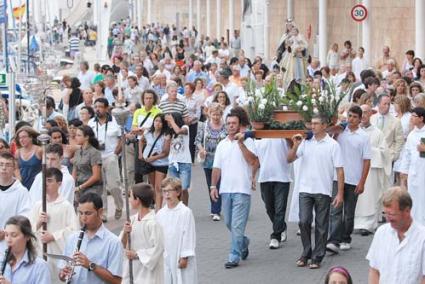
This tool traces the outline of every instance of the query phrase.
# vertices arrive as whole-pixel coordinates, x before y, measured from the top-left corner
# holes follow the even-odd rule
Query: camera
[[[104,151],[105,149],[105,143],[100,143],[99,145],[99,149],[100,151]]]

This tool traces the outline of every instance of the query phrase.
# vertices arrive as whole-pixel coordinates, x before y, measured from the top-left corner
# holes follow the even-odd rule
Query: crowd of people
[[[0,253],[4,253],[5,265],[0,278],[0,283],[58,283],[72,279],[72,283],[129,283],[130,273],[127,261],[132,260],[135,283],[197,283],[195,219],[189,205],[191,189],[200,190],[192,185],[192,168],[197,164],[204,169],[211,221],[223,220],[231,235],[229,254],[224,266],[228,269],[235,268],[248,257],[250,240],[244,233],[250,212],[251,195],[258,182],[267,214],[272,222],[269,249],[279,249],[287,239],[286,213],[290,222],[298,222],[302,251],[295,265],[318,270],[327,251],[333,254],[350,250],[353,231],[364,236],[376,233],[368,254],[370,283],[420,283],[424,281],[425,249],[425,193],[425,93],[425,66],[412,50],[407,51],[405,62],[399,66],[386,46],[376,65],[365,61],[362,46],[356,53],[347,40],[341,53],[334,43],[325,62],[320,62],[301,49],[297,50],[296,70],[281,67],[286,55],[285,44],[270,66],[259,55],[252,60],[244,56],[237,31],[230,40],[205,37],[193,29],[153,24],[139,29],[121,21],[112,25],[107,47],[112,64],[90,66],[87,61],[80,62],[78,76],[63,76],[61,103],[48,96],[40,113],[45,114],[32,124],[21,120],[15,125],[15,137],[9,142],[0,140]],[[345,97],[338,111],[338,121],[331,132],[326,117],[319,113],[313,116],[308,137],[296,135],[290,139],[253,139],[250,130],[250,120],[246,111],[246,82],[253,81],[259,90],[273,79],[284,95],[288,77],[319,89],[333,83]],[[117,237],[103,225],[108,221],[108,194],[113,198],[115,220],[123,219],[124,193],[123,179],[128,176],[130,206],[137,213],[124,223],[121,234]],[[326,283],[353,283],[345,267],[333,267],[326,278]],[[111,110],[124,105],[131,112],[124,125],[119,125]],[[37,139],[42,128],[49,130],[50,142],[44,150]],[[47,209],[42,207],[44,177]],[[47,244],[48,262],[40,259]],[[293,41],[301,38],[292,25]],[[42,171],[43,154],[46,158],[46,170]],[[309,64],[302,70],[304,56]],[[311,238],[314,229],[314,248]]]

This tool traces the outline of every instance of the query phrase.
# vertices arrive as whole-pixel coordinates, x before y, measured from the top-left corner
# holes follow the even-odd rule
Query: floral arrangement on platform
[[[338,94],[335,86],[332,82],[325,85],[324,90],[317,90],[307,85],[295,85],[287,91],[282,100],[284,106],[282,110],[288,110],[297,111],[303,118],[306,122],[310,122],[313,116],[320,113],[326,116],[328,120],[328,123],[334,123],[338,113],[338,108],[343,99],[346,94],[344,93]]]
[[[274,110],[280,106],[282,98],[281,93],[276,84],[274,80],[260,88],[256,88],[254,80],[249,80],[245,89],[247,98],[246,102],[247,110],[249,117],[252,122],[260,122],[267,123],[271,122]]]

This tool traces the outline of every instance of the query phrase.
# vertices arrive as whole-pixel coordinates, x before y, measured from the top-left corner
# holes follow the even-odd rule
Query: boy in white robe
[[[130,202],[132,209],[137,210],[137,214],[131,216],[130,221],[125,223],[123,230],[119,236],[125,248],[127,247],[127,237],[130,232],[132,249],[126,249],[124,258],[122,283],[129,283],[129,259],[134,260],[132,261],[133,269],[133,275],[134,283],[141,283],[160,284],[164,283],[164,260],[163,256],[164,250],[164,238],[162,228],[156,220],[154,211],[149,209],[154,199],[154,192],[151,185],[144,183],[138,183],[133,186],[130,195]]]
[[[74,194],[75,182],[67,167],[62,165],[63,155],[63,147],[59,144],[51,144],[47,146],[46,153],[46,162],[47,168],[53,167],[57,168],[62,171],[63,176],[61,184],[59,191],[60,194],[66,201],[67,199],[72,205],[74,201]],[[30,190],[30,195],[32,204],[34,204],[42,199],[42,171],[36,175],[36,176]]]
[[[53,254],[62,254],[63,250],[64,250],[66,238],[74,231],[78,229],[78,219],[75,213],[73,206],[59,194],[59,190],[62,180],[62,172],[56,168],[50,168],[46,170],[46,185],[47,213],[42,211],[42,201],[38,201],[34,206],[31,213],[31,222],[34,232],[36,232],[38,243],[38,253],[41,257],[43,253],[42,249],[43,243],[47,243],[47,252]],[[57,267],[57,261],[52,258],[48,258],[48,262],[51,278],[51,283],[62,283],[59,279],[59,270]],[[43,231],[43,223],[47,223],[47,231]]]
[[[162,181],[161,185],[162,191],[166,205],[157,212],[157,219],[163,229],[165,242],[164,263],[164,267],[165,283],[182,284],[193,284],[198,283],[197,276],[197,268],[195,255],[196,241],[195,223],[192,211],[181,202],[179,198],[182,192],[182,188],[180,180],[173,178],[167,178]]]
[[[16,164],[16,161],[13,155],[7,152],[5,152],[0,154],[0,260],[6,248],[5,235],[4,229],[7,221],[10,217],[17,215],[22,215],[27,217],[30,213],[31,207],[30,197],[27,189],[22,185],[20,181],[14,178],[14,172]]]

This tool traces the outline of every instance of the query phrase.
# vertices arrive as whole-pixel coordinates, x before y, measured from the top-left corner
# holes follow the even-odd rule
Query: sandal
[[[304,257],[300,257],[296,262],[297,267],[303,267],[307,266],[308,260],[308,258]]]
[[[316,262],[313,261],[309,266],[310,269],[319,269],[321,267],[320,263]]]

